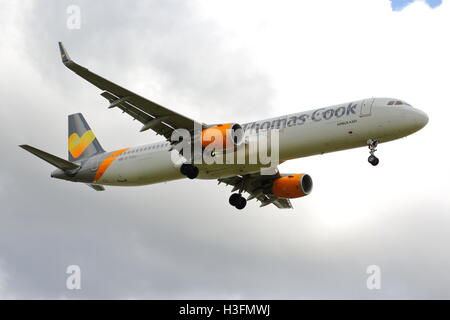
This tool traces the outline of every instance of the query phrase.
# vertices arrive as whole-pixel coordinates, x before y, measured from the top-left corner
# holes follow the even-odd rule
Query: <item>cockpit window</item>
[[[408,103],[398,100],[397,101],[393,100],[390,101],[386,104],[391,106],[394,105],[398,106],[399,105],[411,106]]]

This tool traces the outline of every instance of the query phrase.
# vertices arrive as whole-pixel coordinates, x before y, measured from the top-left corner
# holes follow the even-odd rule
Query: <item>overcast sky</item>
[[[309,298],[401,298],[450,298],[450,178],[448,142],[450,51],[447,34],[450,29],[450,5],[448,1],[433,9],[418,0],[400,11],[393,11],[389,0],[257,1],[55,1],[22,1],[0,0],[0,97],[0,137],[2,152],[0,171],[0,298]],[[282,211],[272,206],[261,208],[252,200],[242,212],[227,205],[230,189],[213,181],[180,181],[141,187],[108,187],[105,192],[96,192],[84,185],[50,179],[52,167],[16,146],[26,143],[63,157],[67,156],[67,114],[82,112],[106,150],[159,140],[151,131],[139,133],[140,125],[116,110],[108,110],[100,91],[65,68],[60,61],[57,42],[63,41],[72,58],[92,70],[148,98],[204,123],[245,122],[371,97],[398,97],[425,111],[431,119],[427,127],[412,136],[378,146],[379,167],[367,163],[368,151],[364,148],[291,161],[280,166],[282,172],[309,173],[314,181],[314,190],[309,196],[291,201],[295,209]],[[82,272],[82,290],[66,290],[66,267],[79,264]],[[382,290],[366,289],[366,267],[378,264],[382,275]],[[66,8],[73,3],[81,9],[81,29],[68,30]]]

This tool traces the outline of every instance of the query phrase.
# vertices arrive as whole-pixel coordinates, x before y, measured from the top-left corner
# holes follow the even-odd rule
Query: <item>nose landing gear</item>
[[[240,193],[235,193],[230,196],[229,201],[230,205],[234,206],[235,207],[239,210],[245,208],[247,201]]]
[[[378,141],[373,139],[369,139],[367,142],[370,152],[370,156],[368,158],[368,162],[374,166],[377,166],[379,162],[379,160],[374,154],[377,150],[376,148],[378,144]]]

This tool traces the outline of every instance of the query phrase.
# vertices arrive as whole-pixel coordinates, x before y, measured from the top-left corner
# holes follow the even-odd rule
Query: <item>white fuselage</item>
[[[368,139],[375,139],[382,143],[406,136],[419,130],[429,121],[425,113],[406,104],[398,105],[388,105],[389,101],[397,99],[372,98],[343,104],[245,124],[241,125],[245,130],[245,136],[247,140],[270,128],[279,130],[279,163],[292,159],[364,146],[366,146]],[[176,156],[177,151],[171,149],[169,142],[160,142],[127,149],[111,163],[96,184],[128,186],[144,185],[185,178],[180,172],[180,164],[173,161]],[[201,164],[198,179],[215,179],[258,172],[262,165],[234,164]],[[88,159],[87,166],[93,171],[97,170],[102,161],[101,155]]]

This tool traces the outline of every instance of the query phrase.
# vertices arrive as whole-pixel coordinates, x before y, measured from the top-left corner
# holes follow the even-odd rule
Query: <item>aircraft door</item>
[[[374,102],[374,98],[369,99],[363,100],[361,107],[360,116],[360,117],[364,117],[372,115],[371,114],[372,106]]]

